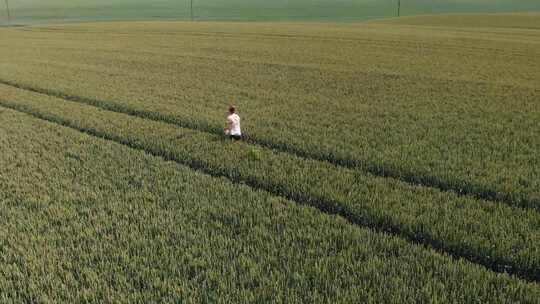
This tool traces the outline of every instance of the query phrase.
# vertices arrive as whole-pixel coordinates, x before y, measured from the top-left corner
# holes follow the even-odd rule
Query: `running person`
[[[236,109],[234,106],[230,106],[229,109],[229,114],[227,117],[227,127],[225,130],[225,134],[229,136],[232,139],[237,140],[241,140],[242,138],[241,128],[240,123],[240,116],[236,113]]]

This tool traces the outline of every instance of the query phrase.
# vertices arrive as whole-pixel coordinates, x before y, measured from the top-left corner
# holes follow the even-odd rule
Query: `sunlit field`
[[[111,22],[1,28],[0,39],[0,302],[164,302],[389,303],[463,302],[538,303],[540,296],[540,26],[540,12],[409,17],[358,23]],[[222,135],[228,105],[237,105],[246,139],[235,143]]]

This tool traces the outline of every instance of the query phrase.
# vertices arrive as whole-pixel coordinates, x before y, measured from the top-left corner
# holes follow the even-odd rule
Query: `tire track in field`
[[[313,207],[323,213],[342,217],[350,224],[384,234],[391,235],[414,245],[433,250],[440,254],[449,256],[457,260],[464,260],[483,267],[495,273],[511,275],[526,282],[533,283],[540,283],[540,273],[516,269],[510,266],[491,262],[478,255],[463,253],[450,249],[440,240],[433,238],[427,238],[423,235],[418,236],[413,233],[405,232],[398,226],[390,223],[383,218],[379,219],[361,220],[356,217],[353,212],[336,201],[317,199],[303,193],[276,190],[280,188],[264,183],[252,178],[244,178],[237,175],[231,175],[224,171],[207,166],[204,162],[198,160],[178,157],[166,150],[158,147],[148,148],[143,144],[132,141],[120,135],[101,131],[93,128],[83,127],[60,116],[52,114],[47,114],[34,110],[30,107],[7,101],[0,100],[0,108],[10,109],[63,127],[69,128],[88,135],[117,143],[127,147],[168,161],[172,161],[191,169],[213,177],[228,179],[232,183],[238,185],[245,185],[255,190],[267,192],[272,195],[286,199],[298,205],[303,205]]]
[[[411,185],[437,189],[444,192],[451,192],[459,196],[467,196],[488,201],[504,203],[512,207],[534,210],[540,212],[540,200],[529,199],[526,195],[517,193],[505,193],[481,184],[465,180],[453,179],[444,179],[437,176],[405,170],[393,165],[383,165],[366,161],[326,154],[322,154],[304,150],[293,145],[278,143],[263,138],[249,137],[246,142],[255,145],[280,152],[294,155],[302,158],[329,163],[333,165],[370,174],[375,176],[394,179]],[[108,101],[65,93],[58,90],[41,88],[19,83],[11,80],[0,79],[0,84],[31,92],[45,95],[95,107],[109,111],[166,123],[193,130],[222,136],[222,129],[200,121],[184,121],[175,116],[157,112],[135,109],[127,105],[118,102]]]

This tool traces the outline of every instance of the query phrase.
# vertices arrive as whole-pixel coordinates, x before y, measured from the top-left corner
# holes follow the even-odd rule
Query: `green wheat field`
[[[320,7],[300,14],[276,8],[256,22],[222,22],[232,16],[247,20],[253,13],[242,0],[243,11],[229,11],[222,21],[127,21],[56,24],[58,10],[30,10],[32,1],[13,1],[13,23],[26,26],[0,27],[0,303],[540,303],[540,13],[480,13],[409,16],[359,22],[335,22],[357,18],[344,0],[333,21],[315,12],[328,3],[321,0]],[[222,135],[228,105],[237,105],[246,139],[235,143]],[[208,20],[216,16],[215,3],[206,5]],[[188,9],[183,17],[172,12],[163,18],[190,18]],[[152,15],[130,15],[128,19],[152,19]],[[91,14],[81,9],[79,22]],[[302,22],[311,15],[319,22]]]

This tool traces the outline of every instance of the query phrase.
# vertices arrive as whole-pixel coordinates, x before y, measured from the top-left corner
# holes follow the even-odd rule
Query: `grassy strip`
[[[0,299],[4,302],[137,302],[228,303],[273,302],[277,303],[440,302],[535,302],[540,296],[539,286],[487,271],[476,265],[453,259],[393,237],[352,226],[342,220],[244,186],[233,185],[225,179],[213,178],[113,142],[95,138],[9,110],[0,110],[3,123],[0,128],[0,165],[3,169],[0,175],[0,233],[2,240],[0,263]]]
[[[224,141],[221,137],[182,128],[167,124],[131,117],[127,115],[105,111],[40,95],[21,92],[23,96],[12,93],[10,97],[17,102],[1,102],[2,106],[10,107],[94,135],[107,138],[189,166],[215,176],[224,176],[238,183],[242,183],[316,207],[328,213],[342,215],[354,223],[395,234],[414,242],[421,243],[483,265],[495,271],[512,273],[525,279],[539,281],[540,256],[536,245],[540,239],[540,216],[535,211],[515,209],[502,204],[490,203],[422,187],[415,187],[395,181],[367,175],[360,175],[353,171],[312,160],[304,159],[270,150],[256,149],[247,144]]]
[[[250,136],[246,138],[247,142],[278,151],[293,154],[299,157],[328,162],[334,165],[362,171],[376,176],[395,179],[409,184],[435,188],[444,191],[452,192],[461,196],[470,196],[480,199],[506,203],[511,206],[515,206],[540,211],[540,200],[532,198],[526,193],[500,191],[495,187],[462,179],[451,177],[442,178],[436,175],[409,170],[403,167],[391,164],[380,164],[348,157],[340,157],[339,155],[311,149],[303,149],[293,144],[275,142],[261,137]],[[138,109],[126,103],[107,101],[69,94],[52,89],[45,89],[8,80],[0,79],[0,84],[6,85],[36,93],[49,95],[71,101],[94,106],[107,110],[162,122],[170,123],[182,127],[218,135],[222,133],[222,128],[197,120],[182,119],[174,115],[169,115],[164,113]]]

